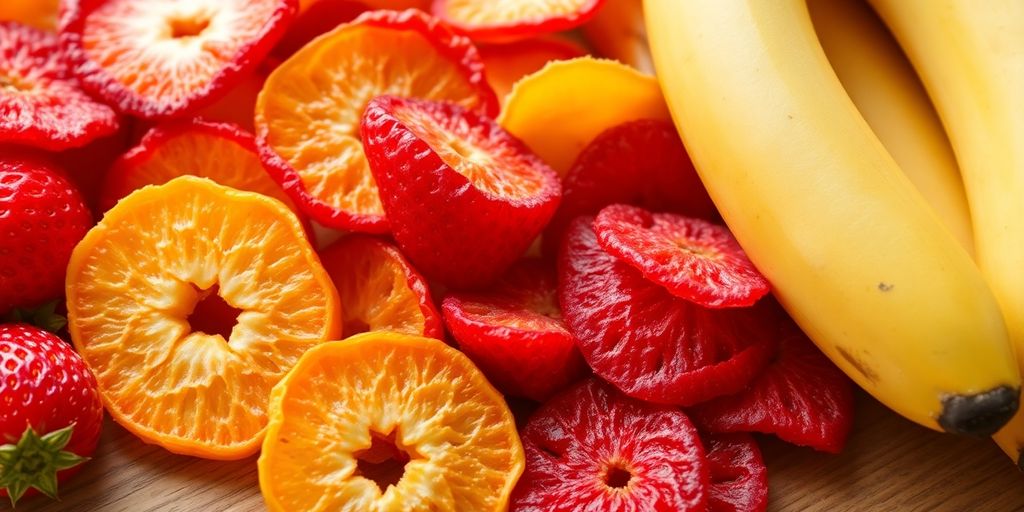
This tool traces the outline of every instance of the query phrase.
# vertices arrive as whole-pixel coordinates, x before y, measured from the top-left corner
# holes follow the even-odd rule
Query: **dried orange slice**
[[[375,97],[386,94],[449,101],[493,115],[497,112],[497,100],[484,78],[482,61],[470,42],[418,10],[368,12],[309,43],[284,62],[269,76],[257,101],[255,122],[262,155],[275,178],[310,217],[327,227],[377,233],[387,231],[384,212],[359,139],[360,119],[367,103]]]
[[[105,407],[119,423],[145,441],[177,453],[216,459],[240,459],[257,451],[267,424],[267,403],[272,388],[309,348],[341,333],[337,293],[305,237],[300,223],[282,203],[258,194],[231,189],[202,178],[182,176],[163,185],[143,187],[118,203],[82,240],[72,254],[66,277],[68,327],[75,346],[96,376]]]
[[[339,293],[343,317],[343,338],[363,332],[385,330],[441,339],[444,334],[440,316],[425,280],[394,245],[378,238],[357,234],[344,237],[320,252],[320,257],[324,267],[331,277]]]
[[[504,99],[518,80],[543,68],[549,61],[566,60],[586,55],[587,51],[577,43],[567,38],[553,35],[504,44],[485,44],[478,47],[484,62],[488,82],[500,99]]]
[[[543,34],[569,30],[578,26],[593,17],[606,0],[433,0],[432,12],[447,23],[476,40],[496,42],[521,39]]]
[[[290,373],[274,388],[270,408],[270,424],[258,464],[261,491],[270,511],[323,510],[352,511],[469,511],[478,512],[506,510],[511,491],[524,468],[524,452],[510,411],[503,399],[465,355],[437,340],[386,332],[363,333],[344,341],[323,344],[308,351]]]
[[[563,178],[584,147],[600,133],[607,129],[625,122],[640,119],[670,119],[669,112],[656,79],[616,61],[581,57],[575,59],[550,63],[539,71],[520,80],[506,99],[499,123],[508,131],[522,140]]]
[[[0,4],[0,21],[17,21],[42,30],[52,31],[56,30],[59,0],[3,0]]]
[[[600,55],[618,60],[645,73],[654,74],[655,70],[650,52],[642,6],[643,0],[607,0],[606,4],[601,8],[595,17],[581,27],[582,32],[593,47]]]

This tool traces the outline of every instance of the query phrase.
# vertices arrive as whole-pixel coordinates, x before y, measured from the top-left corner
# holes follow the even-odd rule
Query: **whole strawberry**
[[[57,484],[71,476],[95,450],[101,429],[103,411],[94,376],[90,373],[81,357],[65,342],[51,333],[26,324],[0,325],[0,497],[9,496],[13,504],[33,488],[52,498],[57,497]]]
[[[80,193],[53,164],[36,157],[7,155],[0,156],[0,316],[15,308],[30,308],[63,296],[65,272],[72,249],[91,226],[91,216]]]

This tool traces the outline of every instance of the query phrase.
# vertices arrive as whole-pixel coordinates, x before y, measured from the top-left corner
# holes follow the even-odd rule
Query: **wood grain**
[[[770,476],[770,511],[978,511],[995,512],[1024,510],[1024,478],[991,441],[938,434],[903,420],[866,396],[859,397],[857,425],[845,453],[836,457],[790,446],[771,437],[760,438]],[[60,503],[38,498],[21,503],[18,512],[247,512],[264,510],[257,483],[255,458],[234,462],[215,462],[173,455],[157,447],[146,445],[109,420],[98,453],[82,472],[64,487]],[[9,505],[0,505],[0,510],[9,510]]]

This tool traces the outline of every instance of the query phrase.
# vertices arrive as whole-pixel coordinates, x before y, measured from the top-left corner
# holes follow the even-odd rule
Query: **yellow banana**
[[[818,346],[864,389],[907,418],[933,429],[987,436],[1004,424],[1017,408],[1020,378],[997,302],[974,263],[906,177],[858,111],[834,73],[815,34],[805,0],[645,0],[644,8],[654,63],[672,115],[702,179],[723,216],[755,264],[770,279],[777,297]]]
[[[885,26],[864,0],[809,0],[808,5],[813,23],[820,42],[841,83],[864,118],[903,171],[966,250],[973,255],[973,239],[970,214],[959,169],[947,136],[924,88],[908,60]]]
[[[945,125],[960,164],[973,217],[977,261],[1002,306],[1007,326],[1017,349],[1020,364],[1024,367],[1024,1],[1014,0],[871,0],[872,4],[891,29],[918,71]],[[1024,442],[1024,415],[1018,414],[1007,428],[995,437],[1001,447],[1017,461]]]

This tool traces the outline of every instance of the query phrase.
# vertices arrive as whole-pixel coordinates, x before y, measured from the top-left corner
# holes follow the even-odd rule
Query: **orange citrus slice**
[[[441,339],[444,334],[440,316],[424,279],[393,244],[377,238],[357,234],[346,236],[320,252],[320,257],[324,267],[331,277],[339,293],[343,317],[343,338],[363,332],[385,330]]]
[[[45,31],[56,31],[59,0],[2,0],[0,4],[0,21],[17,21]]]
[[[669,112],[656,79],[616,61],[581,57],[572,60],[552,62],[539,71],[520,80],[506,99],[499,123],[508,131],[522,140],[563,178],[584,147],[600,133],[607,129],[625,122],[640,119],[670,119]]]
[[[116,421],[145,441],[177,453],[217,459],[239,459],[257,451],[267,424],[266,408],[271,390],[307,349],[340,333],[338,295],[305,237],[298,219],[281,203],[258,194],[231,189],[202,178],[183,176],[159,186],[148,186],[134,192],[114,206],[75,248],[68,267],[66,285],[69,330],[75,346],[95,375],[104,404]]]
[[[484,78],[482,61],[470,42],[418,10],[400,11],[372,11],[313,40],[280,65],[268,78],[257,100],[255,122],[263,157],[277,180],[310,217],[327,227],[377,233],[387,231],[384,212],[360,142],[360,119],[368,101],[383,94],[451,101],[493,115],[497,110],[497,100]]]
[[[485,65],[487,80],[500,99],[504,99],[511,90],[514,84],[522,78],[543,68],[549,61],[566,60],[586,55],[587,51],[577,43],[567,38],[552,35],[504,44],[487,44],[478,46]]]
[[[643,13],[642,0],[607,0],[595,17],[581,27],[582,32],[599,55],[618,60],[646,73],[653,74],[655,70],[650,52]]]
[[[323,344],[308,351],[290,373],[274,388],[270,408],[270,424],[258,464],[261,491],[270,511],[469,511],[478,512],[506,510],[510,493],[524,468],[524,453],[511,412],[502,398],[466,356],[438,340],[386,332],[363,333],[344,341]]]

